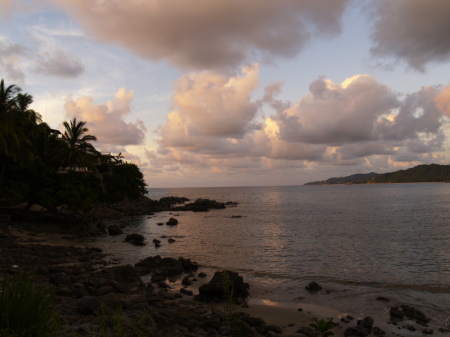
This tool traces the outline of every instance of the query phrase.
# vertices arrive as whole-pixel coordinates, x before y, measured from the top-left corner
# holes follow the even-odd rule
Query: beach
[[[196,260],[191,262],[189,256],[182,257],[181,262],[188,261],[188,268],[157,283],[152,281],[143,269],[137,265],[124,264],[122,259],[104,246],[95,248],[96,236],[108,237],[107,222],[102,220],[93,225],[82,227],[91,231],[85,234],[82,230],[67,229],[67,224],[7,220],[5,216],[0,224],[1,234],[0,268],[3,274],[28,274],[36,281],[54,289],[57,295],[56,300],[63,319],[65,332],[88,336],[93,335],[98,326],[98,312],[80,307],[82,300],[91,297],[99,299],[97,309],[102,308],[110,315],[118,305],[127,319],[143,312],[148,313],[148,326],[155,336],[208,336],[226,334],[224,311],[226,301],[217,303],[216,299],[201,302],[193,300],[193,296],[180,293],[180,289],[184,288],[196,295],[201,285],[209,282],[214,271],[209,267],[204,268],[200,263],[197,269],[191,267],[197,265]],[[336,326],[332,330],[336,336],[367,335],[404,336],[419,336],[433,333],[436,337],[446,332],[443,326],[425,326],[407,318],[393,321],[385,311],[372,316],[373,322],[370,327],[363,328],[358,323],[363,317],[354,316],[327,306],[304,303],[280,302],[262,298],[252,298],[252,289],[256,284],[251,284],[249,297],[234,308],[240,319],[240,331],[249,336],[316,336],[315,331],[309,327],[314,318],[332,320]],[[125,233],[116,239],[131,249],[141,249],[124,241]],[[159,261],[156,256],[148,256],[146,266],[150,268],[155,261]],[[175,264],[180,261],[179,256],[163,259]],[[181,282],[187,277],[194,281],[184,287]],[[204,270],[208,272],[204,279],[197,276]]]

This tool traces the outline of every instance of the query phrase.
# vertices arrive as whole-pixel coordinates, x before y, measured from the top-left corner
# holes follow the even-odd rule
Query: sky
[[[89,133],[97,137],[96,149],[116,155],[122,153],[126,160],[139,166],[149,187],[194,187],[294,185],[357,173],[384,173],[429,163],[448,164],[450,157],[450,0],[440,0],[114,0],[0,0],[0,76],[9,84],[15,84],[34,97],[33,107],[52,128],[63,130],[62,122],[73,118],[86,121]]]

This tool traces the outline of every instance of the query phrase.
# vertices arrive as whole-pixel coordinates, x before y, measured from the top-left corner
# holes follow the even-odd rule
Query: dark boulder
[[[321,290],[322,288],[317,282],[313,281],[309,283],[305,288],[308,292],[317,292]]]
[[[196,271],[198,269],[198,265],[197,263],[190,260],[191,259],[186,259],[182,257],[181,256],[178,260],[178,261],[183,267],[186,272],[192,271]]]
[[[423,312],[411,306],[407,305],[401,305],[399,308],[398,306],[390,308],[390,315],[392,320],[402,320],[405,315],[408,319],[415,320],[418,324],[424,325],[422,326],[427,326],[427,324],[430,320],[430,318],[426,316]]]
[[[126,236],[125,241],[128,242],[129,242],[135,245],[144,245],[144,243],[145,237],[140,234],[134,233]]]
[[[59,273],[54,273],[50,275],[50,277],[49,281],[54,284],[58,286],[61,285],[67,286],[71,286],[72,284],[71,278],[65,273],[67,272],[57,272]]]
[[[180,291],[180,293],[188,296],[193,296],[193,292],[184,288],[181,288]]]
[[[121,228],[119,226],[115,225],[112,225],[108,226],[108,231],[109,235],[118,235],[123,234],[123,232]]]
[[[374,321],[370,316],[368,316],[363,319],[359,321],[358,321],[357,325],[365,328],[370,330],[371,329],[372,329]]]
[[[348,337],[349,336],[361,337],[365,337],[369,335],[371,333],[371,329],[367,329],[360,325],[356,326],[347,328],[344,332],[344,336]]]
[[[306,335],[304,336],[311,337],[317,337],[320,335],[317,332],[310,327],[301,327],[295,331],[299,334]]]
[[[173,226],[179,225],[178,224],[178,220],[174,218],[170,218],[167,222],[166,225]]]
[[[97,297],[93,296],[84,296],[79,300],[77,304],[79,312],[84,315],[95,314],[100,307],[101,303],[99,299]]]
[[[224,273],[228,273],[230,280],[233,284],[234,294],[236,296],[236,300],[249,297],[249,284],[244,282],[242,276],[235,272],[229,271],[225,272],[216,272],[210,282],[203,285],[199,288],[199,294],[198,299],[202,301],[220,301],[226,297],[223,281],[224,281]]]
[[[159,202],[165,204],[171,205],[176,204],[181,204],[186,202],[190,200],[189,199],[184,197],[180,197],[170,196],[168,197],[166,197],[160,198]]]

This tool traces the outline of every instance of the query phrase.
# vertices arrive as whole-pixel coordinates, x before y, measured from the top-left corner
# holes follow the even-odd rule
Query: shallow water
[[[201,197],[223,201],[237,201],[240,205],[222,210],[212,210],[206,213],[178,212],[173,214],[159,213],[152,217],[145,216],[133,218],[127,232],[141,232],[149,242],[164,235],[176,239],[172,245],[164,241],[159,249],[150,244],[144,247],[136,247],[122,242],[123,238],[104,237],[97,242],[124,259],[124,263],[134,263],[139,259],[152,255],[189,257],[209,270],[230,269],[240,272],[251,285],[251,297],[280,301],[324,305],[357,315],[377,314],[386,315],[393,304],[412,304],[438,317],[441,324],[447,322],[450,311],[450,184],[394,184],[389,185],[356,185],[322,186],[157,189],[149,189],[148,198],[155,199],[165,196],[183,196],[194,200]],[[326,289],[317,295],[307,293],[304,288],[313,279]],[[178,226],[157,226],[159,222],[165,222],[173,215],[180,221]],[[391,303],[375,301],[377,295],[391,298]]]

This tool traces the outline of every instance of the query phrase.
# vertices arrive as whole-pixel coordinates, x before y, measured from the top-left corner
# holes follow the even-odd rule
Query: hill
[[[405,183],[428,182],[446,182],[450,181],[450,165],[428,164],[430,165],[424,164],[409,169],[392,172],[388,173],[380,174],[373,178],[369,183]]]
[[[379,174],[372,172],[371,173],[365,174],[361,174],[361,173],[348,176],[344,177],[335,177],[322,181],[316,181],[307,183],[304,185],[322,185],[343,184],[363,184],[367,183]]]
[[[408,183],[431,182],[450,182],[450,165],[428,164],[423,164],[409,169],[381,174],[374,173],[374,172],[366,174],[354,174],[349,176],[332,178],[322,181],[316,181],[307,183],[304,185],[322,185],[345,184],[355,184],[378,183]]]

